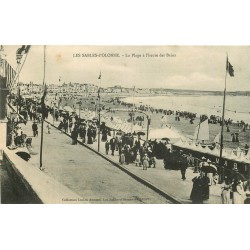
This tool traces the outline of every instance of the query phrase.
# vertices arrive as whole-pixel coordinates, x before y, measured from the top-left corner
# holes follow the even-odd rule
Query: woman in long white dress
[[[231,202],[230,198],[230,194],[232,186],[232,182],[231,184],[230,182],[227,178],[224,183],[223,183],[221,187],[222,189],[221,198],[222,204],[230,204]]]
[[[249,178],[244,184],[244,189],[246,197],[245,201],[244,199],[244,204],[250,204],[250,176]]]
[[[241,180],[237,181],[235,181],[232,186],[233,196],[233,198],[232,203],[235,204],[243,204],[244,202],[243,198],[244,192],[243,184]]]

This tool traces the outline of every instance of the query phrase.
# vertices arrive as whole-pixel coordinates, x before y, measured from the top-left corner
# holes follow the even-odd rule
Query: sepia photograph
[[[145,249],[197,249],[209,247],[237,249],[247,247],[249,218],[250,180],[250,107],[250,69],[250,37],[248,31],[249,8],[246,1],[232,2],[181,0],[134,1],[96,0],[50,1],[12,0],[1,2],[0,81],[0,227],[2,249],[59,249],[107,249],[112,250]]]
[[[21,45],[0,45],[0,122],[1,204],[205,204],[250,204],[250,97],[249,46],[131,46]]]

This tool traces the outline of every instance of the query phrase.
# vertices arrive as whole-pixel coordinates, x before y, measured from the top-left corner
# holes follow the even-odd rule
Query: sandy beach
[[[146,112],[151,116],[151,121],[150,128],[153,129],[168,127],[179,132],[179,133],[185,137],[192,139],[194,134],[195,128],[199,123],[199,119],[197,116],[193,123],[194,124],[190,124],[190,120],[185,118],[180,118],[180,122],[175,120],[175,115],[167,115],[164,124],[161,120],[163,114],[154,112]],[[250,130],[248,129],[244,132],[239,128],[237,124],[234,123],[228,127],[230,127],[230,132],[226,132],[226,128],[224,131],[224,142],[226,148],[236,149],[237,147],[244,148],[245,144],[250,144]],[[96,103],[98,104],[96,97],[83,97],[79,99],[75,98],[63,98],[60,105],[63,107],[66,106],[70,106],[78,111],[79,107],[79,104],[76,104],[80,101],[82,102],[81,109],[95,111],[96,109]],[[123,105],[118,103],[114,100],[116,96],[105,95],[101,95],[100,107],[104,110],[111,109],[128,109],[128,106]],[[218,124],[209,124],[209,130],[210,134],[209,138],[212,143],[215,137],[221,130],[221,126]],[[129,112],[119,111],[112,112],[108,112],[104,115],[112,117],[120,117],[124,121],[129,119]],[[232,142],[232,133],[239,133],[239,142]],[[143,127],[146,128],[146,117],[144,117],[144,121],[142,123]],[[143,115],[135,111],[135,119],[137,116],[141,116]],[[173,108],[174,112],[176,110]],[[188,109],[184,111],[189,111]]]

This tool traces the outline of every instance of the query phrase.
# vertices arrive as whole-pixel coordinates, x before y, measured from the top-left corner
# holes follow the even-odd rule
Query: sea
[[[200,115],[204,114],[208,116],[213,115],[222,117],[223,103],[223,95],[184,95],[172,94],[174,95],[160,96],[134,97],[127,97],[122,100],[128,103],[133,103],[138,106],[139,105],[147,105],[154,108],[161,109],[185,111],[191,112]],[[225,119],[231,119],[235,122],[240,121],[250,124],[250,96],[241,96],[229,95],[226,96],[225,109]]]

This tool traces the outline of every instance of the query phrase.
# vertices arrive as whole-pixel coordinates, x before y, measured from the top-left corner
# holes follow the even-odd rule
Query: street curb
[[[97,154],[127,174],[139,182],[143,184],[153,190],[160,195],[169,200],[175,204],[183,204],[183,202],[177,198],[162,190],[151,183],[147,180],[143,178],[138,176],[129,170],[110,158],[105,155],[104,154],[97,151],[93,148],[84,143],[80,142],[82,141],[77,140],[78,143],[83,146],[87,148],[93,152]],[[47,123],[58,130],[59,130],[56,126],[45,120],[43,120]],[[63,133],[64,134],[71,138],[71,135],[62,131]]]

